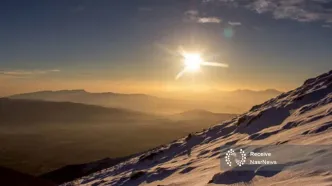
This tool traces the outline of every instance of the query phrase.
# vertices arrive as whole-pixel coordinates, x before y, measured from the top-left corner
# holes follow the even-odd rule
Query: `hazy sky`
[[[244,0],[240,1],[226,0],[51,0],[28,1],[6,0],[0,2],[0,96],[14,93],[50,89],[73,89],[82,88],[90,91],[139,92],[145,93],[176,90],[239,89],[258,89],[275,88],[281,90],[287,90],[297,87],[306,79],[320,74],[332,69],[332,0]],[[228,68],[216,68],[204,67],[201,73],[186,75],[177,82],[174,78],[182,68],[181,58],[172,55],[180,46],[189,51],[204,50],[203,56],[209,60],[230,64]]]

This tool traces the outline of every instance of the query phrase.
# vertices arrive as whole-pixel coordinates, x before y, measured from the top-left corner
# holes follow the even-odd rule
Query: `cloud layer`
[[[243,24],[240,22],[235,22],[229,21],[228,24],[232,26],[239,26]]]
[[[200,16],[198,11],[194,10],[189,10],[184,13],[183,21],[188,22],[205,23],[220,23],[223,21],[220,18],[216,17],[202,17]]]
[[[200,23],[220,23],[221,21],[222,20],[216,17],[200,17],[197,22]]]
[[[328,23],[332,23],[332,0],[243,0],[239,1],[231,0],[203,0],[203,2],[208,3],[218,2],[234,6],[236,7],[241,6],[247,8],[260,14],[265,13],[271,13],[275,19],[289,19],[298,21],[302,22],[321,21]]]

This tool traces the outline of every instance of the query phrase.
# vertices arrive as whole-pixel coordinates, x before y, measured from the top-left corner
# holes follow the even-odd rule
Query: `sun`
[[[198,71],[200,69],[202,62],[203,64],[203,59],[202,59],[200,54],[196,53],[186,53],[183,55],[184,59],[185,68],[187,71],[194,72]]]
[[[181,71],[177,74],[176,79],[178,79],[188,72],[195,72],[200,71],[201,67],[203,66],[222,67],[228,67],[228,65],[223,63],[211,62],[205,61],[202,57],[201,53],[195,52],[187,52],[181,48],[181,49],[179,52],[179,53],[183,59],[184,67]]]

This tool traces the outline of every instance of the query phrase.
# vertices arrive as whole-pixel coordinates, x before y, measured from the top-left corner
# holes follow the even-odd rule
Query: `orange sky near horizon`
[[[234,81],[210,82],[199,80],[195,82],[187,79],[178,81],[147,80],[143,81],[137,80],[117,80],[95,79],[91,80],[85,79],[82,80],[78,79],[55,79],[42,77],[36,78],[32,77],[28,78],[24,77],[17,78],[17,77],[0,77],[0,96],[7,96],[15,94],[47,90],[64,90],[83,89],[89,92],[106,92],[129,93],[139,93],[157,95],[177,94],[181,93],[185,94],[205,92],[211,92],[214,90],[230,91],[240,89],[260,90],[271,89],[276,89],[280,91],[287,91],[295,88],[301,85],[302,81],[297,84],[291,83],[288,84],[282,81],[269,85],[269,82],[256,82],[242,81],[236,82]],[[199,79],[199,73],[196,78]]]
[[[291,90],[301,85],[306,79],[314,77],[320,74],[301,70],[289,72],[281,67],[259,67],[245,66],[235,63],[228,63],[230,68],[220,68],[202,67],[202,71],[195,73],[189,73],[177,80],[174,79],[176,75],[182,67],[181,61],[166,61],[154,66],[137,69],[132,66],[128,66],[119,68],[103,67],[95,67],[91,64],[90,68],[86,67],[78,70],[74,68],[43,70],[33,70],[9,71],[0,73],[0,96],[7,96],[15,94],[48,90],[64,90],[83,89],[89,92],[105,92],[128,93],[139,93],[167,97],[177,96],[171,94],[181,94],[188,95],[192,93],[211,92],[218,90],[229,91],[241,89],[259,90],[274,89],[281,91],[286,91]],[[275,68],[277,71],[266,70],[264,68]]]

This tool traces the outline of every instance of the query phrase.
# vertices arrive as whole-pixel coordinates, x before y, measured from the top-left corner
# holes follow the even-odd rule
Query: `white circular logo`
[[[232,149],[231,149],[227,151],[225,158],[225,160],[228,166],[232,167],[232,163],[231,158],[233,157],[234,160],[237,165],[240,166],[244,165],[244,164],[246,160],[246,154],[241,148],[240,150],[240,154],[241,158],[240,161],[237,157],[237,156],[236,152]]]

